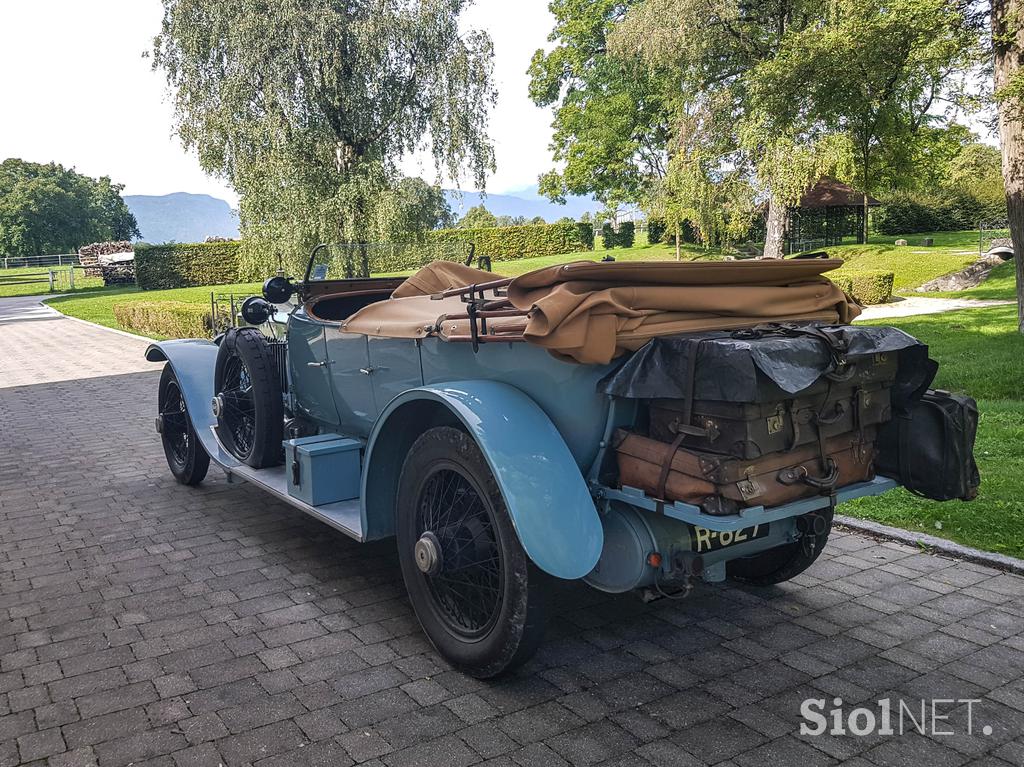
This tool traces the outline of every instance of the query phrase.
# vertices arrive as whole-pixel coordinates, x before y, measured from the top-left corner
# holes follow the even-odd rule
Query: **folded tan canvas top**
[[[637,349],[653,337],[680,333],[746,327],[772,321],[819,321],[827,323],[848,323],[860,313],[860,307],[822,274],[843,264],[836,260],[701,262],[633,262],[599,263],[583,261],[537,270],[514,279],[508,287],[508,298],[515,307],[527,313],[523,335],[526,341],[539,345],[560,357],[581,363],[605,363],[626,352]],[[434,300],[429,295],[455,287],[501,279],[496,275],[455,264],[436,262],[421,270],[395,291],[392,299],[369,305],[352,316],[343,326],[347,331],[376,335],[412,338],[427,336],[442,315],[464,313],[466,306],[458,297]],[[461,332],[461,324],[441,328],[442,334]],[[523,325],[523,320],[510,320],[505,326]]]

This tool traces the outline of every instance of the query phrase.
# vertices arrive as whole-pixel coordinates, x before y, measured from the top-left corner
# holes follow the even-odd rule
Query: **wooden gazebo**
[[[856,243],[863,243],[864,221],[865,216],[864,195],[846,184],[830,177],[822,177],[801,197],[799,205],[790,209],[789,214],[785,250],[786,254],[840,244],[847,238],[855,238]],[[868,196],[868,207],[880,206],[880,201]]]

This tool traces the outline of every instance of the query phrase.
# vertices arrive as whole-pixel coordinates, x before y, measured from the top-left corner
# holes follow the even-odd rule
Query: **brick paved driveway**
[[[197,491],[178,486],[170,479],[152,424],[157,372],[133,372],[25,385],[11,368],[11,324],[0,323],[0,344],[6,342],[0,381],[0,765],[350,765],[523,765],[816,765],[845,760],[862,765],[1024,764],[1024,579],[848,534],[835,535],[823,560],[797,582],[764,591],[702,586],[688,600],[644,605],[630,596],[608,597],[573,583],[556,587],[549,637],[535,660],[511,679],[484,684],[449,670],[425,642],[406,602],[391,542],[360,546],[245,486],[228,486],[218,471]],[[921,698],[971,699],[973,735],[966,734],[968,704],[939,703],[937,729],[951,734],[907,735],[800,736],[800,701],[842,697],[845,710],[883,698],[912,705],[919,720]],[[139,342],[85,327],[73,346],[58,342],[67,320],[24,321],[21,358],[59,354],[67,365],[109,347],[122,350],[108,361],[113,371],[138,351]]]

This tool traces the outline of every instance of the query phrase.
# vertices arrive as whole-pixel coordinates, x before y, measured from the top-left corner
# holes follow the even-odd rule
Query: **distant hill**
[[[226,201],[207,195],[180,192],[161,196],[135,195],[124,196],[125,201],[137,220],[143,242],[160,243],[173,241],[181,243],[201,242],[212,236],[235,238],[239,237],[238,217]]]
[[[482,203],[493,215],[524,216],[529,219],[539,215],[551,224],[564,216],[578,220],[586,211],[593,214],[602,209],[602,205],[591,198],[572,196],[567,197],[566,205],[556,204],[538,194],[536,186],[510,194],[488,194],[484,197],[480,192],[468,191],[445,190],[445,195],[456,218],[461,218],[467,210]]]
[[[212,236],[235,238],[239,237],[239,226],[237,214],[226,201],[207,195],[180,192],[161,196],[130,195],[123,198],[138,221],[142,241],[151,243],[176,242],[182,243],[201,242]],[[450,190],[444,192],[454,214],[458,219],[470,208],[483,203],[494,215],[523,216],[529,219],[539,215],[550,223],[567,216],[577,220],[586,212],[596,213],[602,206],[594,200],[582,197],[568,197],[566,205],[559,205],[539,196],[535,187],[513,194],[489,194],[485,197],[478,192]]]

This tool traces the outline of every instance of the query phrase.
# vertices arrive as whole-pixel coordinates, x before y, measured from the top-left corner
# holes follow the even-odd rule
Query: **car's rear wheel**
[[[158,394],[158,426],[167,462],[172,473],[179,483],[192,486],[197,485],[205,478],[208,471],[210,459],[198,438],[191,420],[180,385],[169,363],[162,370]]]
[[[262,468],[280,463],[283,457],[283,400],[275,360],[266,337],[256,328],[240,328],[227,331],[221,342],[216,362],[214,381],[216,394],[212,403],[218,424],[217,433],[222,443],[234,457],[254,468]]]
[[[442,655],[458,669],[480,678],[489,678],[515,667],[530,657],[540,642],[544,627],[540,572],[531,564],[518,539],[500,491],[477,444],[466,432],[450,427],[436,427],[425,432],[411,447],[400,474],[397,502],[396,536],[402,573],[414,610],[428,638]]]
[[[773,548],[749,557],[744,557],[729,561],[726,566],[728,576],[735,580],[757,586],[769,586],[787,581],[806,571],[816,560],[824,549],[831,531],[833,513],[830,509],[803,515],[798,521],[798,527],[802,528],[802,535],[797,541]]]

